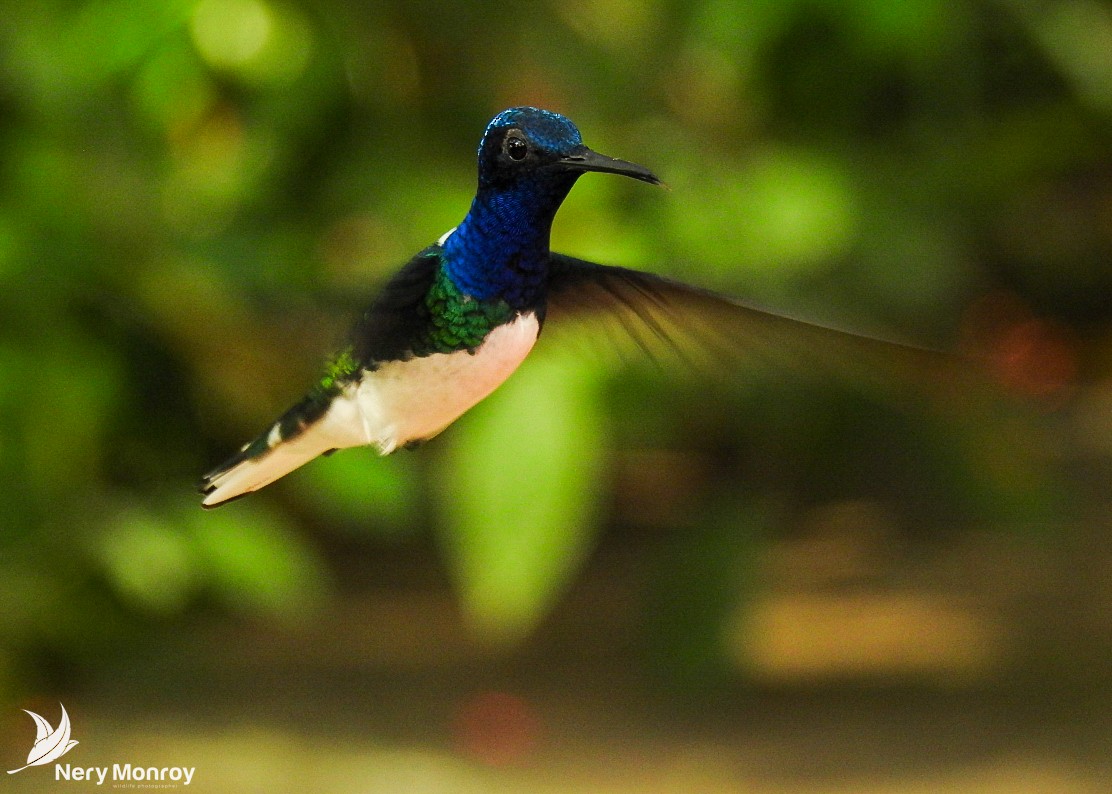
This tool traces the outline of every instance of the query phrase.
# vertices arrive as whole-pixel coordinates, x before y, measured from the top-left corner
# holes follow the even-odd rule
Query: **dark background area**
[[[55,724],[63,701],[80,743],[62,762],[197,767],[194,791],[418,791],[1091,792],[1107,790],[1112,744],[1112,556],[1108,543],[1112,428],[1112,4],[1088,0],[1042,2],[598,0],[577,4],[297,2],[293,0],[32,0],[6,6],[0,24],[0,749],[14,770],[34,737],[26,707]],[[659,272],[826,323],[959,351],[996,386],[937,398],[928,372],[894,384],[847,361],[824,378],[785,357],[756,358],[716,378],[615,362],[604,334],[552,335],[502,389],[429,445],[382,459],[358,449],[317,461],[248,499],[205,513],[192,489],[198,478],[300,396],[347,325],[397,266],[463,218],[475,185],[475,147],[491,115],[520,103],[565,112],[594,149],[651,166],[669,190],[593,174],[581,180],[556,219],[552,247],[572,255]],[[54,786],[52,764],[7,778],[14,791]]]

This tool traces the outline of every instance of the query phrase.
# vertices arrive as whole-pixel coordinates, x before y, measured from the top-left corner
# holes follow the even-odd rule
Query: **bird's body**
[[[654,183],[658,179],[644,168],[590,152],[572,123],[558,114],[531,108],[515,108],[497,115],[485,132],[479,151],[479,190],[465,221],[412,259],[384,289],[353,330],[350,345],[332,360],[318,385],[265,432],[203,480],[204,506],[212,507],[262,487],[321,454],[345,447],[372,445],[382,453],[433,437],[496,388],[524,361],[537,340],[544,319],[550,272],[549,232],[555,212],[580,174],[587,170],[610,170]]]
[[[322,454],[347,447],[369,445],[384,453],[433,437],[493,391],[529,356],[549,312],[614,316],[638,343],[662,339],[671,344],[673,331],[688,332],[693,325],[715,326],[715,334],[737,349],[781,349],[806,367],[809,359],[828,360],[832,347],[852,345],[854,354],[875,352],[870,341],[768,314],[719,295],[643,272],[594,264],[549,252],[550,227],[557,210],[578,177],[587,171],[614,173],[659,185],[657,177],[643,167],[595,153],[582,144],[578,129],[564,116],[533,108],[514,108],[498,114],[488,126],[480,143],[478,192],[462,223],[409,261],[387,285],[352,330],[349,345],[336,355],[306,397],[275,421],[270,428],[202,480],[203,506],[213,507],[256,490]],[[814,344],[817,333],[825,344],[821,350]]]

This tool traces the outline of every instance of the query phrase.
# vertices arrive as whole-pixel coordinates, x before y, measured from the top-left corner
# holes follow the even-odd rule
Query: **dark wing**
[[[965,387],[978,378],[971,363],[950,355],[832,329],[758,309],[733,298],[645,272],[595,264],[554,253],[551,264],[545,329],[579,317],[609,324],[616,339],[628,338],[655,360],[680,359],[710,372],[733,376],[749,367],[764,367],[779,371],[844,381],[852,385],[924,389],[940,397],[959,384]]]
[[[439,246],[431,246],[413,257],[383,288],[378,296],[357,322],[351,333],[354,359],[360,364],[373,367],[374,363],[409,358],[413,351],[413,344],[426,333],[429,314],[423,303],[435,279],[442,250]]]

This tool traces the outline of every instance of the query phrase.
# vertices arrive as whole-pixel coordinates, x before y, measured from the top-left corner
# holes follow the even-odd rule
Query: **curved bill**
[[[656,185],[662,185],[661,180],[648,169],[637,164],[603,155],[583,146],[573,153],[559,159],[559,163],[573,170],[589,171],[618,174],[626,176]]]

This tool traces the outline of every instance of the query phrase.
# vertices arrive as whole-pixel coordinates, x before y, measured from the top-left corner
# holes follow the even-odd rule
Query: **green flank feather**
[[[428,329],[414,349],[414,355],[419,356],[463,350],[475,351],[492,329],[511,320],[513,312],[504,300],[489,301],[479,300],[462,293],[442,267],[438,272],[425,300],[424,306],[428,313]]]

